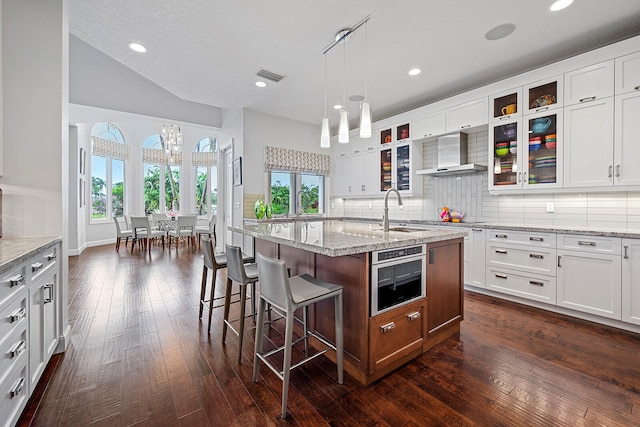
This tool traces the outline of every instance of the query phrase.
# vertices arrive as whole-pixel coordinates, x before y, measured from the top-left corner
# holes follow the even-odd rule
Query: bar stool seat
[[[202,237],[203,247],[203,271],[202,276],[200,297],[199,318],[202,318],[203,309],[207,305],[209,310],[208,333],[210,333],[212,316],[212,312],[214,308],[224,307],[224,304],[215,305],[216,301],[224,299],[224,296],[219,297],[215,297],[215,290],[217,275],[217,270],[227,268],[227,254],[214,252],[213,240],[206,237]],[[206,297],[207,280],[209,270],[212,270],[212,284],[209,299],[205,299]],[[242,258],[243,262],[254,262],[254,257],[242,254]],[[239,293],[232,293],[231,297],[239,296]],[[229,302],[232,303],[240,302],[239,300]]]
[[[259,271],[261,288],[256,327],[253,381],[258,382],[260,362],[264,362],[283,382],[282,397],[282,417],[286,418],[286,412],[290,371],[296,368],[331,349],[336,352],[336,359],[338,383],[343,384],[343,301],[342,297],[343,287],[336,284],[329,283],[306,274],[298,275],[289,279],[285,262],[280,260],[268,258],[258,253],[256,259]],[[307,328],[308,309],[310,305],[333,297],[335,305],[335,345]],[[268,352],[263,352],[263,346],[264,314],[268,303],[277,311],[283,312],[286,320],[284,345]],[[294,311],[299,308],[304,308],[304,336],[293,342],[293,333]],[[305,358],[291,367],[292,348],[295,343],[305,340]],[[309,357],[308,351],[308,337],[313,337],[323,343],[327,347]],[[285,352],[282,371],[272,363],[269,357],[281,351]]]
[[[240,247],[228,245],[226,245],[227,265],[227,282],[224,305],[224,314],[222,340],[225,345],[227,330],[228,328],[238,336],[239,340],[238,363],[241,363],[242,357],[242,350],[245,327],[245,318],[247,286],[251,286],[252,317],[255,319],[256,309],[256,291],[255,284],[258,280],[258,269],[256,264],[244,264],[242,258],[242,253]],[[239,318],[234,320],[229,319],[232,290],[233,282],[237,282],[240,286],[240,311]],[[238,329],[235,328],[231,322],[239,321]]]

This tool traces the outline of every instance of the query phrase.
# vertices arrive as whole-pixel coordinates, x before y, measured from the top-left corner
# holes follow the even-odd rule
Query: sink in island
[[[229,227],[232,231],[253,237],[255,251],[267,256],[284,260],[293,275],[306,273],[344,287],[344,369],[362,384],[369,384],[401,366],[448,337],[458,332],[463,315],[463,239],[466,234],[464,230],[418,229],[403,227],[391,227],[389,232],[384,232],[380,226],[372,223],[332,220],[248,223],[241,227]],[[309,327],[330,340],[334,340],[334,311],[332,302],[320,302],[310,310]],[[390,275],[396,278],[391,287],[397,293],[390,296],[396,300],[389,306],[372,306],[372,301],[385,298],[382,284]],[[423,287],[401,286],[409,283],[412,275],[417,276]],[[408,292],[396,289],[415,289],[417,293],[407,296]],[[325,353],[330,358],[334,358],[334,353]]]

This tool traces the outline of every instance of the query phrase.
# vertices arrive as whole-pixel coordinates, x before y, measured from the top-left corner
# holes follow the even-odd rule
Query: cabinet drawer
[[[27,335],[26,322],[16,332],[8,336],[0,345],[0,382],[2,382],[5,377],[17,363],[27,356],[21,357],[22,355],[27,353]]]
[[[617,255],[621,254],[621,238],[580,235],[572,235],[558,234],[558,249],[575,250],[594,253],[603,253]]]
[[[3,343],[5,339],[15,331],[23,327],[27,324],[27,291],[22,296],[18,298],[6,307],[0,314],[0,343]]]
[[[26,272],[26,266],[23,265],[13,269],[5,273],[0,276],[0,311],[5,304],[15,297],[20,292],[26,288],[27,281]]]
[[[370,347],[372,367],[374,371],[381,369],[402,358],[416,351],[422,352],[422,347],[424,334],[425,310],[425,299],[416,302],[371,318],[370,325]]]
[[[552,276],[556,275],[556,249],[530,247],[529,248],[505,245],[500,245],[496,243],[487,243],[486,251],[487,264],[494,267],[507,268],[515,269],[536,274],[542,274]]]
[[[525,232],[506,230],[489,230],[486,238],[488,242],[496,242],[512,244],[528,245],[542,247],[555,248],[556,244],[556,236],[554,233],[532,232]]]
[[[27,267],[30,271],[32,275],[32,280],[36,279],[45,271],[52,265],[55,265],[58,255],[58,245],[54,245],[31,259],[27,262]]]
[[[502,269],[488,268],[486,279],[487,288],[496,291],[528,299],[551,304],[556,304],[556,278],[547,276],[536,276]]]
[[[4,421],[0,421],[3,426],[11,426],[16,424],[17,420],[26,404],[28,398],[27,375],[27,358],[23,353],[14,369],[6,376],[4,381],[0,382],[0,412]]]

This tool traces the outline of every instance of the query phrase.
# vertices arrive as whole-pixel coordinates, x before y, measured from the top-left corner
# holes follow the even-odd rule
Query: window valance
[[[128,160],[130,157],[130,149],[129,145],[122,143],[93,136],[91,137],[93,146],[92,151],[93,154],[106,157],[110,157],[123,160]]]
[[[200,152],[192,152],[192,162],[193,166],[217,166],[217,152],[204,151]]]
[[[165,152],[163,149],[159,149],[143,147],[142,150],[142,159],[144,163],[161,164],[168,164]],[[173,153],[174,162],[172,163],[175,165],[182,165],[182,153]]]
[[[325,154],[314,153],[284,148],[266,146],[265,149],[265,165],[268,170],[282,170],[294,172],[306,172],[327,175],[330,173],[330,156]]]

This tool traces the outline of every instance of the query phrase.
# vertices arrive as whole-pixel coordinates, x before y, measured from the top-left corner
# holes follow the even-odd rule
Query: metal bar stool
[[[269,258],[258,253],[256,258],[260,277],[261,291],[257,317],[253,375],[253,381],[258,383],[260,361],[264,362],[283,382],[282,397],[282,417],[286,418],[286,412],[290,371],[313,359],[331,349],[335,350],[336,356],[338,383],[343,384],[343,313],[342,286],[326,282],[306,274],[288,278],[286,265],[284,261]],[[311,304],[334,297],[335,307],[335,346],[322,337],[307,329],[308,308]],[[282,311],[286,318],[285,341],[284,346],[263,354],[263,338],[264,314],[267,304],[271,304],[276,311]],[[293,331],[294,311],[299,308],[304,308],[304,336],[293,342]],[[292,345],[305,339],[305,358],[291,367]],[[310,356],[306,353],[308,337],[313,337],[327,346],[323,350]],[[283,369],[279,370],[268,358],[279,351],[284,351]]]
[[[231,329],[239,338],[238,364],[242,361],[242,348],[245,328],[244,330],[246,302],[247,286],[251,284],[252,300],[252,316],[255,320],[256,306],[256,293],[255,284],[258,280],[258,272],[256,263],[248,264],[244,264],[240,247],[228,245],[226,245],[227,264],[227,283],[225,295],[224,310],[224,318],[222,340],[224,345],[226,338],[227,328]],[[233,282],[237,282],[240,286],[240,312],[238,329],[235,329],[232,324],[233,320],[229,320],[232,289]]]

